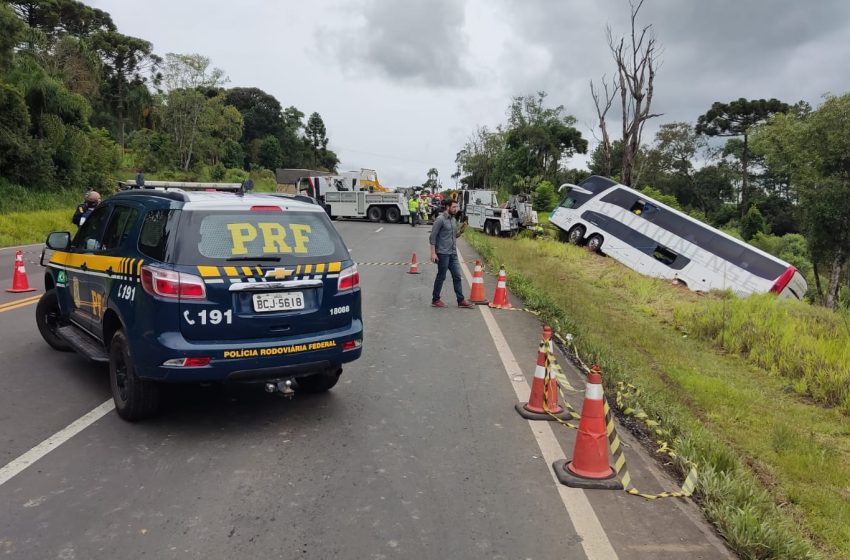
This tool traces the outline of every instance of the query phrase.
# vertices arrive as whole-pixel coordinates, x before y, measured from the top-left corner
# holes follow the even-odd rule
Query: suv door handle
[[[88,269],[86,262],[84,262],[80,265],[80,269],[84,271],[87,271]]]
[[[107,275],[111,276],[113,274],[113,270],[111,266],[109,266],[106,270]]]

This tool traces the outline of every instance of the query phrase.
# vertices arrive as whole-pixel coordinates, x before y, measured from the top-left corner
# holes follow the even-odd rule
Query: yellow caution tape
[[[650,500],[671,497],[688,497],[692,495],[698,482],[698,474],[696,465],[688,461],[690,469],[679,491],[650,494],[642,492],[633,486],[627,464],[622,443],[617,433],[615,424],[608,402],[603,400],[607,435],[610,450],[614,463],[614,469],[627,493]],[[640,421],[653,433],[658,437],[656,452],[665,454],[674,459],[684,460],[663,437],[671,435],[669,431],[661,428],[659,422],[649,418],[637,403],[629,407],[627,401],[633,401],[641,394],[638,387],[620,381],[617,386],[616,399],[617,405],[624,415],[631,416]],[[548,383],[551,368],[558,382],[559,389],[575,390],[567,381],[548,344],[545,344],[547,355],[546,380]],[[586,375],[591,369],[582,361],[570,333],[565,337],[553,331],[553,336],[557,338],[568,350],[572,349],[572,354]],[[564,401],[563,406],[569,410],[574,419],[580,419],[580,415],[575,412],[568,402]],[[571,428],[578,429],[574,425],[556,418],[558,422]],[[544,410],[546,398],[546,393],[544,393]],[[565,385],[559,380],[563,377]]]
[[[610,451],[614,461],[614,470],[621,481],[626,492],[630,494],[642,497],[651,500],[670,497],[688,497],[692,495],[698,481],[697,467],[691,463],[689,472],[679,491],[661,492],[657,494],[649,494],[641,492],[631,484],[631,476],[628,470],[622,444],[617,433],[614,421],[610,411],[607,401],[604,401],[606,428]]]

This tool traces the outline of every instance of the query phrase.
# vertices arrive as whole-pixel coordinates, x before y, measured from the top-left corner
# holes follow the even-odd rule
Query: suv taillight
[[[347,291],[359,287],[359,273],[356,264],[343,270],[340,274],[338,281],[338,291]]]
[[[142,286],[146,292],[155,297],[173,299],[206,299],[204,282],[200,277],[188,274],[151,266],[142,266],[141,273]]]

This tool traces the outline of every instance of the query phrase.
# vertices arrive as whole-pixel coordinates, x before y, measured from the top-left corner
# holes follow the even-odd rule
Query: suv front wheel
[[[109,350],[109,362],[110,384],[116,410],[123,419],[130,421],[140,420],[153,416],[159,410],[160,398],[160,386],[153,382],[141,379],[136,375],[127,339],[123,330],[119,330],[114,334]]]
[[[58,335],[57,330],[60,324],[61,312],[59,307],[58,298],[54,288],[45,292],[40,299],[36,308],[36,323],[39,331],[45,341],[53,348],[60,351],[69,351],[73,348]]]

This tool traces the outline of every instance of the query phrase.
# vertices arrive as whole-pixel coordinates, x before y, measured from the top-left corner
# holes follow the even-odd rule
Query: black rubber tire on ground
[[[569,230],[568,236],[568,240],[571,244],[575,245],[579,245],[582,243],[586,229],[582,226],[578,225]]]
[[[489,221],[485,221],[483,230],[486,235],[491,235],[491,230],[490,223]]]
[[[63,339],[59,336],[56,330],[59,326],[60,312],[57,295],[54,288],[45,292],[40,299],[36,308],[36,322],[38,330],[45,341],[54,349],[60,351],[71,351],[72,347]]]
[[[154,382],[141,379],[136,375],[127,339],[123,330],[118,330],[113,336],[109,350],[109,370],[110,384],[117,413],[124,419],[128,421],[136,421],[145,419],[155,415],[159,411],[161,398],[161,386]]]
[[[317,393],[326,392],[336,385],[342,372],[342,367],[332,367],[327,370],[311,375],[303,377],[297,379],[297,390],[308,393]]]
[[[501,236],[502,232],[501,227],[499,222],[493,222],[492,225],[492,234],[497,237]]]
[[[367,214],[368,219],[372,222],[380,222],[382,218],[383,214],[381,207],[373,206],[368,209]]]
[[[385,213],[387,222],[392,223],[398,223],[401,219],[401,213],[399,209],[395,207],[388,207]]]
[[[587,245],[588,249],[592,251],[597,253],[601,253],[601,250],[604,240],[602,236],[598,234],[593,234],[588,238]]]

